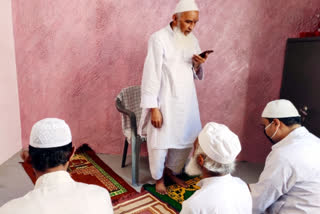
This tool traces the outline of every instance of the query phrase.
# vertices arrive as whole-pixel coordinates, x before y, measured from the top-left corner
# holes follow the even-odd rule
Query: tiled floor
[[[8,201],[14,198],[21,197],[29,191],[33,189],[33,185],[31,181],[19,163],[20,160],[18,152],[6,162],[0,166],[0,206],[1,206]],[[126,181],[131,185],[131,158],[132,157],[128,156],[127,161],[127,165],[124,169],[120,167],[121,163],[121,155],[115,155],[99,154],[98,156],[119,175]],[[235,171],[234,176],[238,176],[248,183],[253,183],[257,181],[260,174],[263,168],[263,164],[250,163],[244,162],[239,162]],[[149,169],[148,161],[147,157],[142,157],[140,163],[140,185],[137,187],[133,187],[139,192],[141,188],[141,184],[148,183],[152,183],[153,181],[150,174]]]

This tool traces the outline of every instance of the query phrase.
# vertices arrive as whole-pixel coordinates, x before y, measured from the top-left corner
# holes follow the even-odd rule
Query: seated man
[[[194,145],[194,152],[192,157],[186,168],[186,172],[190,175],[202,175],[202,179],[197,185],[201,187],[201,189],[197,191],[187,200],[183,202],[181,214],[250,214],[252,210],[252,199],[247,185],[239,178],[234,177],[229,174],[234,170],[234,162],[241,149],[240,141],[237,136],[224,125],[211,122],[204,127]]]
[[[63,120],[52,118],[48,118],[38,121],[32,128],[30,138],[29,153],[28,158],[32,165],[37,179],[34,189],[22,197],[8,202],[0,208],[0,214],[19,214],[23,213],[32,214],[55,214],[59,213],[76,214],[86,214],[91,213],[100,214],[109,214],[113,213],[113,209],[108,191],[102,187],[76,182],[71,178],[67,170],[70,160],[74,153],[75,149],[72,145],[72,138],[70,128]]]
[[[267,212],[271,214],[281,213],[282,214],[292,213],[297,214],[316,214],[320,213],[320,139],[309,132],[306,128],[301,126],[301,120],[298,111],[290,101],[282,99],[269,102],[263,111],[261,121],[266,137],[274,144],[271,151],[266,160],[264,169],[259,179],[258,183],[250,185],[253,201],[253,213],[258,214]]]

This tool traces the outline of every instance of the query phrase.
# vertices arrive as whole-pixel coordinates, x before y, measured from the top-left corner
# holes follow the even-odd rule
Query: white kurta
[[[247,184],[237,177],[232,177],[229,173],[228,175],[217,177],[206,178],[200,181],[197,185],[201,187],[201,189],[196,191],[190,198],[183,202],[182,207],[181,214],[250,214],[252,210],[252,201],[250,193]]]
[[[253,202],[253,213],[263,213],[268,209],[269,213],[274,214],[278,213],[285,214],[293,213],[298,214],[316,214],[320,213],[320,139],[312,134],[304,127],[300,127],[291,132],[288,136],[273,146],[271,151],[266,160],[265,167],[259,179],[258,183],[250,185]]]
[[[139,127],[140,132],[145,123],[147,127],[147,139],[148,145],[153,149],[187,148],[191,147],[201,129],[200,117],[196,92],[194,78],[202,79],[202,68],[197,77],[192,69],[192,56],[201,52],[197,40],[193,35],[194,46],[187,50],[183,50],[176,48],[174,37],[174,33],[169,24],[168,26],[155,33],[150,37],[148,45],[148,51],[144,66],[141,89],[141,106],[143,110]],[[163,118],[163,124],[161,128],[154,128],[151,123],[150,118],[150,108],[160,108]]]
[[[22,197],[8,202],[0,208],[0,214],[57,214],[61,213],[72,214],[86,214],[90,213],[103,214],[109,214],[113,213],[113,210],[109,194],[107,190],[101,187],[94,185],[90,185],[74,181],[66,171],[59,171],[55,172],[49,173],[43,175],[37,179],[34,190],[31,191]]]

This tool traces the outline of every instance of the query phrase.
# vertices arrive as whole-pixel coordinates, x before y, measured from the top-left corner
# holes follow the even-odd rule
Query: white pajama
[[[174,174],[180,174],[182,170],[191,151],[191,148],[181,149],[150,149],[148,146],[149,162],[151,174],[153,179],[158,180],[162,177],[164,169],[164,167],[166,167],[173,171]]]

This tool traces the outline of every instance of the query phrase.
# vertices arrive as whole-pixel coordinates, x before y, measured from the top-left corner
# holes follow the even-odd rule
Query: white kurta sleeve
[[[253,214],[259,214],[263,213],[274,203],[283,195],[287,193],[294,185],[296,182],[296,177],[292,167],[291,167],[287,161],[279,158],[275,158],[271,156],[266,159],[265,167],[259,178],[258,183],[254,184],[250,184],[251,193],[253,202]]]
[[[194,69],[193,67],[193,70],[194,78],[198,80],[202,80],[204,75],[203,69],[201,65],[200,66],[200,67],[197,73]]]
[[[105,213],[111,214],[115,213],[113,212],[113,208],[110,196],[109,194],[106,198],[108,199],[106,199],[107,201],[106,206],[107,204],[106,209],[107,209]]]
[[[180,214],[190,214],[199,213],[197,212],[192,208],[195,208],[190,205],[192,204],[187,201],[189,200],[185,201],[182,203],[182,211],[181,209]]]
[[[95,203],[96,201],[95,208],[95,213],[98,214],[113,214],[113,208],[111,200],[109,193],[106,189],[98,189],[95,195]]]
[[[148,43],[148,51],[144,66],[143,73],[141,88],[141,108],[158,108],[159,106],[158,100],[161,84],[161,78],[163,58],[163,49],[159,40],[151,36],[151,37]]]
[[[204,76],[204,72],[202,66],[201,64],[200,67],[197,73],[194,69],[195,68],[192,68],[194,76],[194,79],[201,80],[203,80]],[[197,39],[195,37],[196,41],[196,54],[200,54],[201,52],[201,50]]]

